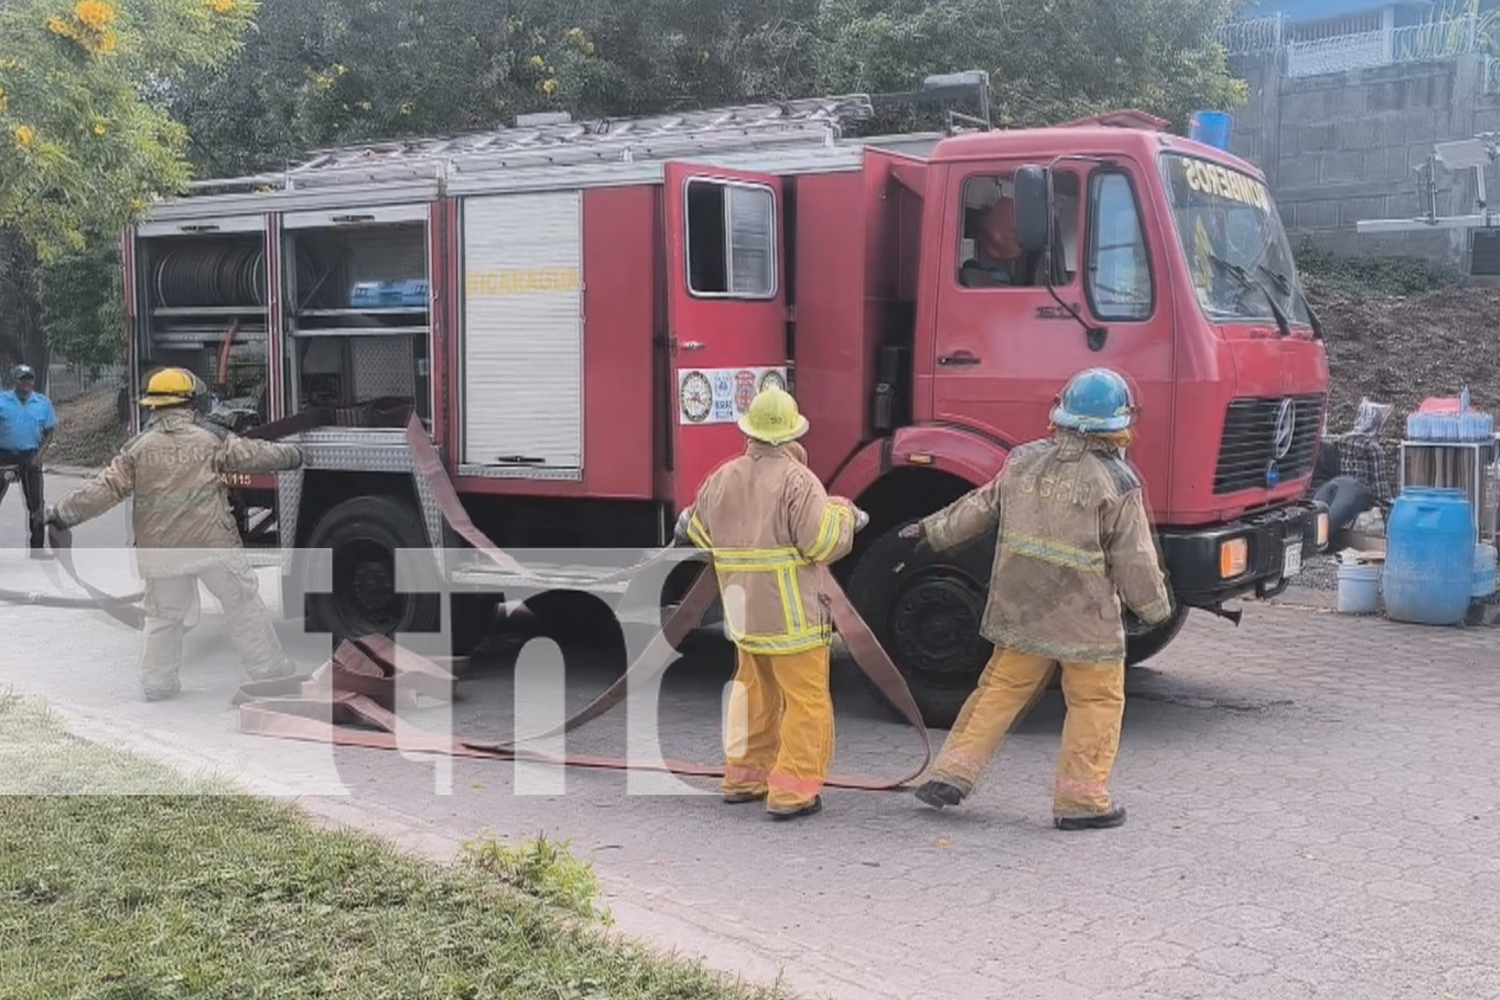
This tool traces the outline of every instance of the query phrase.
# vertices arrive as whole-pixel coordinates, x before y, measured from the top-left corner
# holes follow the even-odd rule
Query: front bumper
[[[1214,609],[1227,600],[1252,594],[1261,599],[1272,597],[1284,590],[1300,567],[1301,559],[1328,549],[1327,507],[1309,500],[1271,509],[1226,524],[1194,529],[1161,529],[1157,531],[1170,587],[1178,604]]]

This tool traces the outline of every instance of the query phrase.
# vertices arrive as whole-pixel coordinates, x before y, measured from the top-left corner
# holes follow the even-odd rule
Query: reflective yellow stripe
[[[715,563],[719,571],[739,573],[760,572],[779,573],[788,567],[783,561],[765,562],[737,561],[724,555],[721,550],[712,550]]]
[[[1005,550],[1056,565],[1096,572],[1104,572],[1105,560],[1103,554],[1032,536],[1013,536],[1005,539],[1001,546]]]
[[[789,633],[795,634],[805,629],[806,619],[800,588],[797,583],[794,569],[784,568],[778,572],[778,588]]]
[[[771,655],[786,655],[805,651],[827,645],[832,641],[832,626],[823,626],[788,635],[753,635],[743,634],[732,637],[735,644],[747,652]]]
[[[705,528],[695,513],[690,517],[686,532],[690,541],[700,548],[711,548],[711,542]]]
[[[1047,657],[1061,662],[1114,664],[1125,657],[1124,645],[1107,644],[1073,646],[1044,641],[1019,629],[1001,627],[985,630],[984,637],[996,645]]]
[[[1142,608],[1138,616],[1149,623],[1153,623],[1164,619],[1170,615],[1171,608],[1169,602],[1163,599],[1155,599]]]
[[[713,550],[713,556],[717,565],[723,569],[735,571],[776,571],[808,564],[807,560],[794,548],[765,549],[726,548]]]
[[[829,503],[824,511],[820,524],[818,538],[808,555],[811,561],[822,561],[832,553],[838,542],[843,518],[852,516],[848,510],[841,505]]]

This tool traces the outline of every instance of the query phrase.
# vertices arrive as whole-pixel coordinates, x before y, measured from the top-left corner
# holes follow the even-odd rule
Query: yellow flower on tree
[[[228,14],[234,11],[236,6],[236,0],[205,0],[205,5],[214,11],[219,14]]]
[[[34,132],[28,125],[19,125],[14,130],[14,137],[17,144],[23,148],[29,148],[33,144],[34,138]]]
[[[99,31],[115,17],[115,9],[104,0],[81,0],[74,6],[74,16],[82,23],[94,31]]]
[[[554,94],[558,88],[558,81],[554,78],[549,78],[541,83],[540,88],[542,92],[550,96]]]
[[[96,121],[92,127],[93,134],[96,136],[102,136],[106,134],[107,128],[104,122],[100,121]]]

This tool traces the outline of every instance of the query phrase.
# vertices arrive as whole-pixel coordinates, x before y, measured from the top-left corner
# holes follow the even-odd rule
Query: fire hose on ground
[[[575,767],[662,771],[692,777],[723,777],[723,766],[673,761],[642,762],[613,757],[545,753],[525,746],[575,731],[624,703],[632,687],[664,671],[675,658],[677,648],[698,625],[718,594],[715,573],[702,570],[639,658],[588,706],[545,733],[504,741],[459,739],[417,729],[403,721],[397,738],[397,702],[416,694],[451,702],[456,693],[458,676],[433,661],[402,648],[381,634],[340,641],[331,658],[308,677],[246,683],[234,695],[241,730],[252,734],[357,747],[439,753],[463,757],[530,761]],[[898,780],[829,776],[827,787],[876,791],[899,791],[924,774],[932,758],[931,739],[907,683],[825,566],[822,583],[830,599],[832,619],[851,659],[921,738],[924,759],[914,771]],[[414,415],[408,418],[405,435],[415,462],[415,473],[430,487],[447,525],[499,568],[522,578],[540,579],[482,534],[472,523],[425,430]],[[56,558],[71,578],[90,595],[88,600],[21,593],[13,603],[100,610],[137,632],[145,626],[140,593],[120,598],[102,592],[82,579],[73,561],[71,531],[50,525],[49,538]],[[247,438],[276,439],[332,422],[327,410],[311,410],[246,431]],[[666,549],[598,582],[628,580],[643,568],[668,556]],[[0,591],[0,600],[11,601],[11,593]]]

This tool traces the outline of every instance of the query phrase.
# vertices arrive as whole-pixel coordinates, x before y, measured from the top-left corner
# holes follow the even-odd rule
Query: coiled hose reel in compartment
[[[158,304],[168,308],[218,307],[253,305],[265,306],[267,296],[266,256],[263,247],[257,246],[219,246],[209,249],[179,247],[168,250],[156,266],[154,278]]]

